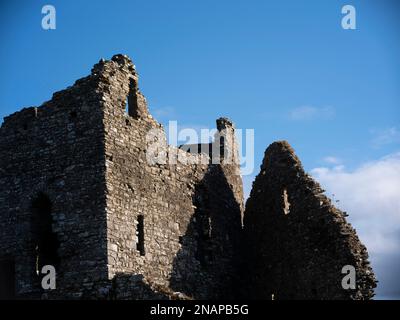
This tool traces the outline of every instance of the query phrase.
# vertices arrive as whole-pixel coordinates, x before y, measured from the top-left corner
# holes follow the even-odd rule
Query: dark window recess
[[[14,299],[15,297],[15,264],[13,260],[0,260],[0,300],[9,299]]]
[[[27,131],[26,130],[28,129],[28,125],[26,124],[23,125],[23,130]]]
[[[136,231],[138,241],[137,244],[137,249],[140,253],[141,256],[144,256],[145,254],[144,241],[144,217],[143,215],[139,215],[138,218],[137,229],[137,233]]]
[[[77,118],[77,112],[75,111],[71,111],[70,114],[70,118],[73,119]]]
[[[35,269],[37,274],[41,276],[41,270],[44,265],[52,265],[58,270],[60,260],[57,251],[59,247],[59,243],[56,235],[52,230],[52,205],[48,196],[43,193],[39,193],[36,198],[32,202],[32,237],[35,254]]]
[[[225,137],[220,135],[219,140],[220,146],[219,144],[220,150],[220,157],[223,159],[225,156]]]

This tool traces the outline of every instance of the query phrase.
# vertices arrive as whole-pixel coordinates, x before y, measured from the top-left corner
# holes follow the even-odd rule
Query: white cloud
[[[356,229],[362,241],[367,247],[371,257],[371,261],[380,281],[378,292],[400,292],[399,283],[390,283],[384,279],[399,277],[398,272],[391,264],[391,260],[396,258],[400,249],[400,151],[373,162],[367,163],[352,171],[346,170],[344,166],[337,166],[333,168],[324,167],[313,169],[311,173],[327,191],[328,196],[334,194],[339,201],[336,205],[341,209],[348,212],[349,220]],[[385,256],[385,260],[383,262],[381,256]]]
[[[319,119],[323,119],[324,120],[333,118],[335,115],[335,110],[332,106],[320,107],[306,106],[302,106],[297,108],[292,109],[289,113],[289,117],[291,120],[298,121],[310,120]]]
[[[386,145],[394,143],[400,143],[400,130],[399,130],[395,127],[389,127],[391,128],[379,129],[380,130],[376,129],[371,130],[372,135],[374,136],[372,140],[371,141],[373,147],[378,148],[384,145]]]

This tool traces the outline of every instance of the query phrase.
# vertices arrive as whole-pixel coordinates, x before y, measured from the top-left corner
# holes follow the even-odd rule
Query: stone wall
[[[98,89],[98,80],[95,76],[78,80],[74,86],[54,94],[51,100],[38,107],[26,108],[5,118],[0,130],[0,260],[8,259],[15,263],[17,296],[41,296],[40,280],[36,273],[37,239],[33,204],[41,194],[49,200],[52,220],[52,229],[56,235],[57,249],[60,260],[57,276],[57,289],[50,294],[66,297],[80,297],[87,291],[96,292],[95,286],[107,278],[105,193],[103,112],[100,103],[102,94]],[[39,225],[43,212],[38,212]]]
[[[109,278],[131,275],[143,275],[143,281],[167,291],[180,292],[194,298],[206,298],[217,297],[232,291],[226,291],[228,286],[230,290],[235,273],[233,260],[235,239],[239,237],[241,228],[240,217],[243,204],[242,188],[238,165],[212,165],[208,156],[204,154],[193,154],[167,145],[163,128],[149,115],[145,100],[139,91],[137,83],[138,77],[130,60],[124,56],[116,56],[112,60],[96,66],[108,81],[107,86],[104,90],[105,108],[104,122],[106,135],[105,144],[106,161],[108,262]],[[159,153],[165,155],[165,159],[159,163],[150,163],[148,158],[153,140],[148,138],[150,130],[156,130],[156,137],[161,143]],[[140,240],[138,221],[143,218],[143,239]],[[143,252],[137,249],[144,241]],[[140,112],[136,112],[136,106],[140,106]],[[133,295],[137,298],[144,298],[137,294]],[[176,159],[176,164],[170,164]],[[129,105],[126,109],[126,100]]]
[[[333,206],[317,182],[304,172],[301,163],[288,143],[284,141],[271,144],[266,151],[259,175],[255,179],[251,193],[246,205],[244,228],[246,251],[245,278],[246,296],[258,299],[367,299],[372,298],[375,279],[368,261],[368,252],[359,240],[355,231],[345,219],[346,214]],[[343,290],[341,283],[343,277],[342,268],[346,265],[353,265],[356,270],[356,290]]]
[[[148,113],[145,99],[138,89],[138,77],[133,64],[126,56],[117,55],[108,61],[102,60],[92,68],[91,75],[77,81],[72,87],[54,94],[52,100],[39,107],[25,109],[6,118],[1,128],[0,191],[0,261],[6,260],[16,265],[16,297],[79,298],[155,298],[161,296],[195,298],[220,297],[227,292],[231,293],[236,274],[236,240],[240,235],[243,204],[242,186],[237,164],[211,164],[209,154],[193,154],[167,145],[164,130]],[[38,264],[57,264],[57,289],[43,295],[37,274]],[[162,143],[159,151],[166,156],[166,163],[152,163],[147,159],[153,145],[147,138],[150,130],[156,130],[156,136]],[[221,148],[228,150],[237,146],[228,140]],[[58,259],[45,257],[44,251],[55,253]],[[48,206],[34,206],[42,198]],[[229,133],[234,131],[233,124],[229,122]],[[171,164],[171,158],[177,158],[176,164]],[[38,246],[43,253],[38,254]]]

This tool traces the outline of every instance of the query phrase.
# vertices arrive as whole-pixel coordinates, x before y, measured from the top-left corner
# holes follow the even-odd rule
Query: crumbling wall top
[[[110,60],[106,60],[102,58],[98,63],[94,65],[91,71],[92,75],[97,75],[101,73],[104,75],[113,75],[116,69],[122,70],[129,74],[137,80],[138,76],[137,75],[135,66],[130,58],[126,55],[116,54]]]
[[[228,118],[224,117],[221,117],[216,120],[217,126],[218,131],[221,131],[225,129],[232,128],[234,129],[234,125],[232,121]]]

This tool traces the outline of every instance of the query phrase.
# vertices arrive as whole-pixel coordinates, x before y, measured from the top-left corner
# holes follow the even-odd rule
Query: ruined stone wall
[[[346,221],[344,213],[334,207],[316,182],[304,172],[299,160],[286,142],[274,142],[266,151],[261,170],[254,183],[243,218],[243,194],[238,152],[233,123],[224,117],[217,120],[217,135],[204,154],[196,151],[199,146],[168,147],[163,127],[149,114],[145,98],[139,90],[137,72],[129,58],[118,54],[108,61],[102,60],[94,66],[89,76],[79,80],[71,87],[57,93],[39,108],[27,108],[6,118],[0,130],[0,261],[11,261],[15,268],[17,297],[44,298],[36,271],[38,234],[50,225],[37,222],[48,213],[51,219],[49,240],[58,246],[46,249],[57,253],[57,289],[46,293],[47,298],[168,299],[248,298],[259,299],[364,299],[372,298],[375,279],[369,264],[366,248],[361,244],[354,230]],[[356,268],[357,290],[343,290],[341,285],[343,265],[352,265]],[[38,209],[37,200],[44,198],[52,205]]]
[[[116,287],[114,291],[117,296],[140,298],[153,298],[147,294],[143,296],[148,290],[136,290],[140,287],[155,287],[168,292],[180,292],[193,298],[208,298],[226,295],[226,287],[231,288],[236,271],[233,261],[235,239],[240,235],[240,217],[242,205],[242,187],[240,177],[233,176],[238,173],[227,166],[209,165],[210,160],[207,155],[191,154],[173,147],[167,146],[164,130],[148,113],[145,99],[138,89],[138,78],[133,64],[126,56],[118,55],[111,60],[102,62],[94,67],[94,72],[98,72],[107,81],[104,85],[105,116],[104,120],[106,164],[108,263],[109,278],[114,280]],[[165,156],[164,163],[152,163],[149,157],[153,140],[147,141],[150,130],[156,130],[156,138],[162,142],[159,152]],[[131,293],[122,279],[132,279],[131,275],[141,275],[142,279],[132,286]],[[177,164],[171,164],[171,160],[177,158]],[[143,230],[139,231],[139,223],[143,225]]]
[[[149,115],[144,97],[138,89],[138,78],[133,64],[126,56],[116,55],[109,61],[102,60],[94,66],[90,76],[79,80],[72,87],[54,94],[52,100],[37,108],[25,109],[6,118],[1,128],[0,194],[0,259],[15,260],[17,283],[17,297],[41,297],[40,278],[36,276],[37,238],[45,224],[35,225],[35,221],[46,214],[47,209],[32,209],[37,197],[43,197],[51,203],[51,217],[50,236],[58,244],[52,247],[60,260],[57,266],[57,289],[46,294],[50,298],[140,298],[181,297],[207,298],[231,295],[236,273],[236,243],[241,231],[240,218],[243,205],[242,187],[237,164],[231,165],[210,164],[210,157],[206,154],[192,154],[167,145],[163,128]],[[167,157],[164,164],[150,163],[147,156],[151,151],[151,142],[146,141],[149,130],[158,129],[156,137],[163,142],[159,152]],[[172,165],[169,160],[176,157],[178,161]],[[227,125],[233,133],[233,124]]]
[[[32,204],[41,193],[48,198],[51,204],[52,228],[59,243],[58,252],[60,262],[57,271],[57,290],[51,291],[48,295],[75,298],[84,296],[87,291],[96,296],[96,287],[107,278],[106,231],[105,198],[104,187],[105,182],[103,112],[101,106],[101,93],[98,89],[98,78],[88,77],[77,81],[74,86],[54,94],[51,100],[37,108],[31,107],[15,113],[5,118],[0,130],[0,259],[9,259],[15,263],[16,283],[16,294],[20,297],[40,297],[42,293],[36,273],[36,264],[35,231]]]
[[[287,142],[274,142],[266,150],[260,173],[255,179],[251,193],[246,205],[244,224],[246,262],[244,266],[245,296],[256,299],[368,299],[372,297],[375,279],[368,261],[367,249],[360,242],[354,229],[346,222],[345,213],[335,208],[324,194],[318,183],[305,173],[299,160]],[[344,265],[353,265],[356,270],[356,290],[344,290],[341,284],[342,278],[346,275],[341,273]]]

